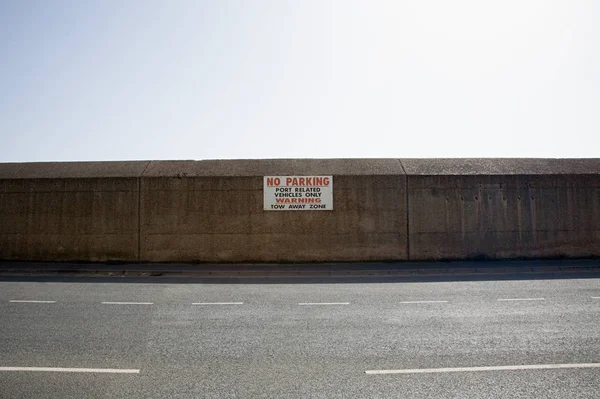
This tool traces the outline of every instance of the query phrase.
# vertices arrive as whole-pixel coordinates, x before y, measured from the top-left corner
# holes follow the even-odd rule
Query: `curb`
[[[4,268],[0,270],[0,276],[55,276],[118,277],[167,277],[190,278],[270,278],[293,277],[398,277],[423,276],[483,275],[522,274],[565,273],[573,272],[578,273],[600,272],[600,265],[598,266],[549,266],[527,267],[514,267],[432,268],[410,269],[394,269],[328,270],[317,271],[313,270],[241,270],[237,271],[229,270],[180,270],[166,269],[108,270],[99,268],[91,269],[50,269],[46,268],[34,269]]]

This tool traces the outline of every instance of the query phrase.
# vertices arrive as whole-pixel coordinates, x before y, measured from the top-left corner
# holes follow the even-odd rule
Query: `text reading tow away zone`
[[[264,210],[268,211],[275,210],[333,210],[333,180],[332,176],[264,176]]]

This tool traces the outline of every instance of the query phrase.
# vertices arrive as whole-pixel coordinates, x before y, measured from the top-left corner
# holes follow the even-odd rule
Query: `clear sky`
[[[306,0],[217,0],[209,1],[119,0],[1,0],[0,5],[0,162],[29,161],[171,159],[376,157],[600,157],[600,0],[471,0],[310,1]]]

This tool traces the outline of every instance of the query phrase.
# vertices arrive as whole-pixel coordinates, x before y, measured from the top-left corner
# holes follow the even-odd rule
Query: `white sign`
[[[332,176],[264,176],[264,211],[281,210],[333,210],[333,180]]]

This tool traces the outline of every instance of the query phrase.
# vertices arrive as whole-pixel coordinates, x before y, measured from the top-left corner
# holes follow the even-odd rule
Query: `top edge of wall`
[[[193,161],[189,160],[173,161],[74,162],[7,163],[0,163],[0,179],[70,178],[101,178],[124,177],[176,177],[233,176],[298,175],[403,175],[403,169],[397,159],[266,159],[262,160],[209,160]]]
[[[451,175],[563,175],[600,174],[600,158],[592,159],[492,158],[423,158],[421,159],[274,159],[252,160],[148,161],[65,162],[10,163],[0,163],[0,179],[50,179],[73,178],[109,178],[233,176],[302,175]]]
[[[407,175],[426,175],[430,176],[441,175],[577,175],[600,174],[600,158],[563,159],[553,158],[431,158],[427,159],[400,159]]]
[[[146,177],[179,176],[257,176],[280,175],[395,175],[404,174],[401,166],[397,159],[266,159],[262,160],[215,160],[193,161],[152,161],[142,176]]]
[[[127,178],[140,177],[149,162],[145,161],[103,161],[101,162],[44,162],[22,163],[0,163],[0,179],[50,179],[73,178]]]

